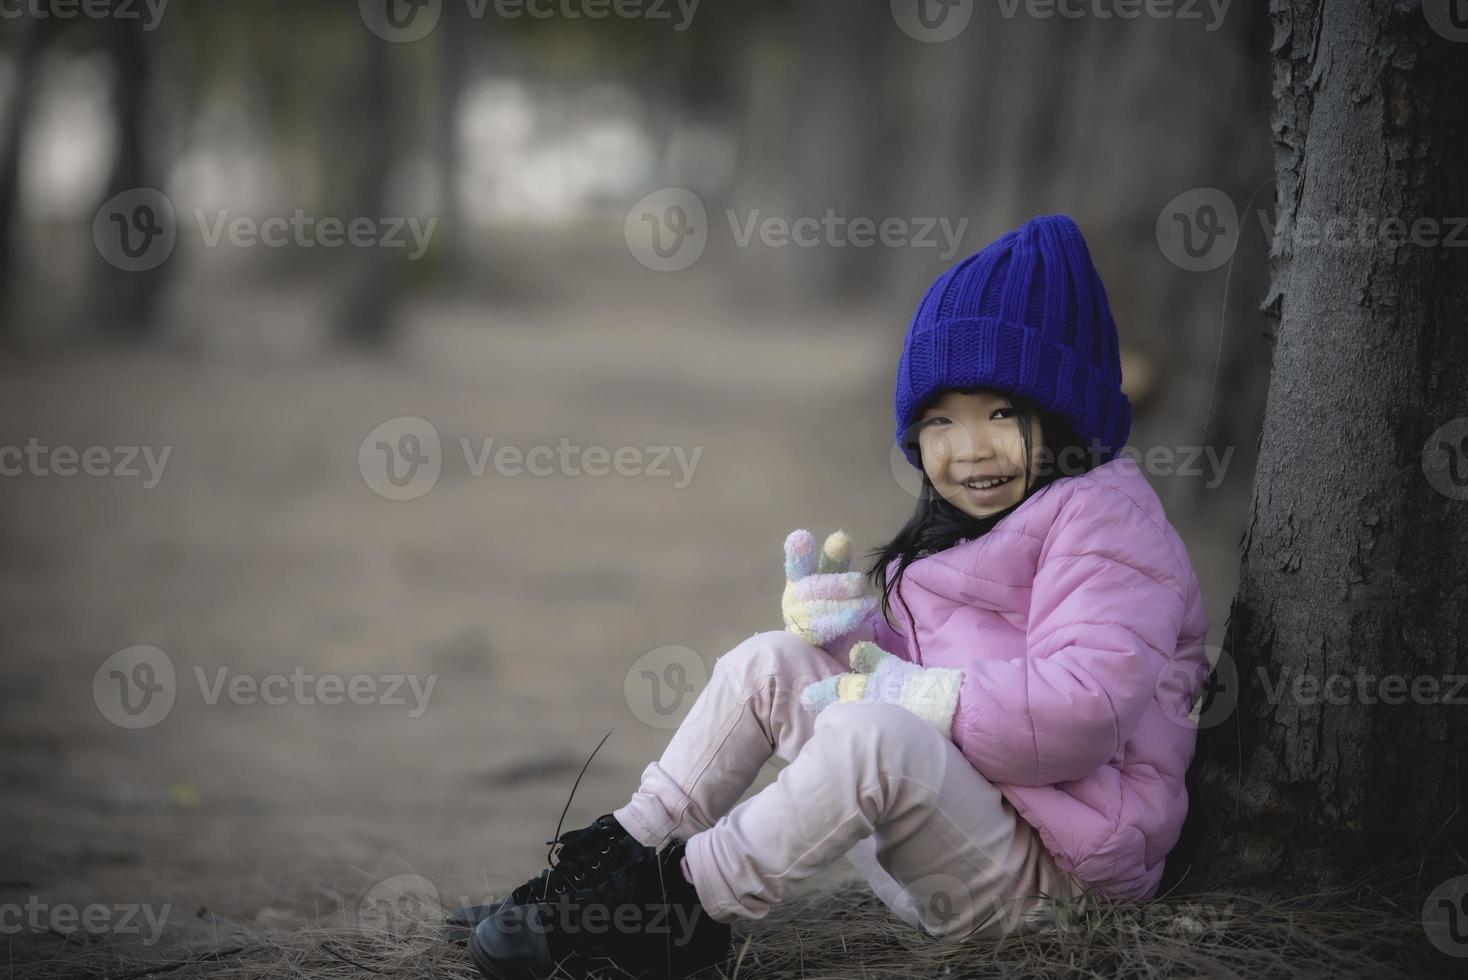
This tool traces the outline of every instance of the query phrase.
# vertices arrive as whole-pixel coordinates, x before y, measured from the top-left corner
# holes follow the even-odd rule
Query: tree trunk
[[[797,213],[778,214],[772,198],[755,202],[765,216],[776,214],[792,222],[802,217],[822,220],[829,209],[843,223],[840,231],[815,233],[818,246],[781,248],[768,278],[760,272],[765,287],[802,302],[823,302],[862,296],[877,281],[886,258],[879,247],[853,247],[846,243],[847,223],[858,217],[882,218],[872,205],[883,200],[885,141],[879,113],[887,12],[871,4],[852,4],[837,0],[806,0],[789,6],[789,36],[794,57],[790,72],[797,91],[781,93],[791,106],[784,117],[789,126],[787,142],[778,149],[788,174],[787,199],[797,203]]]
[[[378,221],[387,216],[388,186],[399,150],[396,100],[400,93],[394,83],[391,45],[363,31],[364,55],[359,103],[346,115],[347,148],[356,158],[349,172],[343,216],[367,215]],[[346,257],[347,267],[335,315],[337,337],[352,345],[378,349],[388,344],[404,282],[403,255],[372,246]]]
[[[1273,284],[1265,309],[1277,319],[1274,360],[1249,521],[1242,543],[1241,579],[1223,642],[1239,681],[1217,671],[1190,777],[1190,815],[1183,839],[1170,857],[1164,888],[1186,874],[1184,889],[1212,884],[1315,890],[1389,868],[1412,876],[1404,891],[1421,896],[1463,867],[1464,790],[1459,752],[1468,734],[1468,685],[1459,691],[1455,677],[1468,673],[1468,338],[1468,229],[1456,226],[1468,212],[1465,178],[1468,138],[1459,100],[1468,83],[1468,50],[1429,25],[1422,12],[1386,0],[1326,6],[1326,0],[1273,0],[1277,219],[1271,254]],[[1394,234],[1396,219],[1424,228],[1423,243],[1384,244],[1373,233]],[[1349,223],[1351,241],[1333,245],[1321,230],[1334,217]],[[1369,234],[1365,244],[1356,238],[1364,212]]]
[[[435,39],[438,49],[435,101],[435,157],[439,187],[438,214],[439,222],[436,227],[439,277],[457,287],[468,268],[467,258],[464,252],[467,242],[460,229],[466,211],[460,185],[463,164],[458,126],[464,91],[468,82],[472,50],[470,42],[477,25],[469,21],[467,5],[450,3],[443,7]]]
[[[14,241],[19,232],[19,195],[21,148],[36,96],[40,52],[44,45],[43,32],[51,22],[23,18],[13,29],[18,35],[14,56],[14,81],[8,107],[3,115],[3,130],[0,134],[0,337],[9,332],[10,312],[3,301],[13,296],[14,271],[12,261]]]
[[[156,40],[135,20],[113,16],[106,21],[107,41],[115,73],[112,100],[118,143],[110,174],[100,205],[117,194],[140,188],[164,189],[163,166],[157,150],[158,130],[150,127],[149,99],[152,76],[157,64]],[[141,339],[155,332],[155,314],[170,262],[145,271],[120,270],[102,262],[92,289],[96,320],[107,333],[125,340]],[[114,8],[122,9],[123,4],[114,2]]]

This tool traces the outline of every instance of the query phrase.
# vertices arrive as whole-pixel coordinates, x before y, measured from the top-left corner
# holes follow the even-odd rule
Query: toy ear
[[[819,563],[818,572],[824,574],[840,574],[849,570],[851,560],[852,544],[849,536],[842,530],[838,529],[826,538]]]
[[[880,663],[892,655],[878,647],[873,641],[862,641],[853,645],[850,650],[849,657],[853,670],[863,673],[873,673]]]
[[[814,537],[808,530],[800,529],[791,532],[784,541],[784,554],[785,574],[787,579],[793,581],[801,579],[812,573],[816,566],[817,557]]]

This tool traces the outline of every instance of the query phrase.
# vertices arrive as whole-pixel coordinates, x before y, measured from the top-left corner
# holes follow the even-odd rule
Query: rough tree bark
[[[1277,321],[1273,367],[1248,527],[1242,539],[1241,580],[1226,630],[1223,653],[1237,667],[1238,685],[1217,671],[1190,779],[1190,815],[1183,839],[1168,860],[1166,887],[1186,873],[1184,888],[1216,885],[1314,890],[1372,875],[1419,896],[1463,870],[1465,773],[1459,755],[1468,731],[1468,691],[1450,678],[1468,673],[1468,400],[1468,232],[1468,131],[1459,99],[1468,84],[1468,47],[1431,26],[1415,3],[1272,0],[1277,223],[1271,251],[1273,285],[1264,307]],[[1399,240],[1417,223],[1435,242],[1384,244],[1374,233]],[[1405,689],[1383,678],[1404,674]],[[1335,244],[1325,233],[1336,218]]]

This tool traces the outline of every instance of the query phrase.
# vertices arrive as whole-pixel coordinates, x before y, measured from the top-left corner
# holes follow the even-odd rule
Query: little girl
[[[896,434],[907,460],[923,473],[916,512],[864,573],[847,571],[851,543],[838,531],[818,553],[810,533],[794,531],[785,543],[784,630],[755,634],[717,660],[706,688],[628,803],[589,826],[558,837],[551,866],[495,904],[459,910],[451,918],[484,976],[544,979],[560,968],[578,976],[609,962],[633,975],[679,977],[727,957],[732,920],[763,917],[795,884],[845,855],[897,916],[939,938],[996,937],[1048,923],[1048,902],[1092,890],[1107,898],[1152,898],[1187,811],[1184,777],[1197,735],[1188,716],[1208,668],[1203,641],[1209,625],[1187,552],[1132,458],[1119,454],[1130,431],[1131,406],[1121,390],[1117,330],[1082,234],[1070,217],[1036,217],[944,272],[927,291],[908,330],[895,384]],[[771,754],[789,762],[768,787],[739,803]]]

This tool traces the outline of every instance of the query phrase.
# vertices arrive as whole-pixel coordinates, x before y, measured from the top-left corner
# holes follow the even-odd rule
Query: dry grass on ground
[[[1082,901],[1060,908],[1062,930],[1027,934],[1000,941],[938,942],[904,924],[863,887],[807,893],[778,907],[762,922],[736,925],[733,955],[722,970],[709,970],[701,980],[742,977],[781,980],[821,978],[1199,977],[1264,978],[1418,977],[1449,974],[1456,963],[1427,945],[1416,913],[1371,895],[1338,893],[1284,900],[1232,894],[1197,894],[1148,903]],[[442,943],[436,911],[386,930],[330,919],[296,930],[261,934],[240,926],[212,952],[174,960],[123,955],[104,941],[85,943],[40,936],[6,964],[18,980],[89,977],[129,980],[158,977],[222,980],[342,980],[372,976],[417,980],[477,977],[462,950]]]

